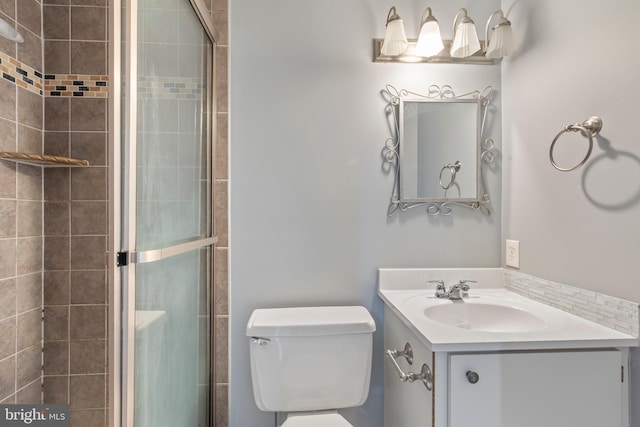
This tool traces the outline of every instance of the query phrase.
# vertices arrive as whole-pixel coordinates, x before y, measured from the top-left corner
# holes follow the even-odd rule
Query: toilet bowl
[[[359,306],[334,306],[329,307],[299,307],[254,310],[247,325],[246,334],[250,339],[250,351],[251,371],[254,398],[259,410],[286,413],[287,417],[281,427],[354,427],[336,411],[342,408],[361,406],[368,397],[371,373],[372,347],[375,322],[367,310]]]

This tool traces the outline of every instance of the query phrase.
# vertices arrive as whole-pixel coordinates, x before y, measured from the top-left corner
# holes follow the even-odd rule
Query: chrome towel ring
[[[457,161],[452,164],[447,164],[441,169],[439,177],[439,183],[442,188],[446,190],[450,188],[454,184],[457,173],[461,167],[461,161]],[[443,179],[442,175],[445,170],[449,170],[450,174],[450,179],[448,184],[443,184]]]
[[[564,172],[572,171],[584,165],[590,156],[593,148],[593,137],[597,136],[602,128],[603,123],[601,118],[597,116],[593,116],[581,124],[568,125],[556,135],[550,147],[549,156],[550,161],[553,167],[558,170]],[[569,168],[562,168],[556,163],[553,155],[555,144],[562,135],[567,132],[577,132],[580,131],[582,135],[588,138],[589,144],[587,152],[584,158],[576,165]]]

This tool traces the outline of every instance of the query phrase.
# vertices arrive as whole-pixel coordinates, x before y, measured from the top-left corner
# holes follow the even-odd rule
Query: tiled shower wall
[[[0,161],[0,403],[41,403],[42,293],[42,172],[40,167],[20,165],[7,161]],[[41,4],[35,0],[0,0],[0,16],[23,35],[25,42],[19,45],[0,37],[1,68],[0,87],[0,151],[24,151],[34,153],[42,153],[43,101],[38,89],[29,90],[16,69],[42,69],[41,31]]]
[[[71,424],[78,427],[105,426],[108,377],[106,373],[106,274],[104,266],[107,229],[107,107],[105,93],[107,84],[107,0],[0,0],[0,16],[20,31],[25,39],[25,44],[15,44],[0,38],[0,51],[40,74],[41,86],[27,89],[6,77],[0,79],[0,151],[18,151],[69,156],[90,160],[92,167],[79,169],[60,168],[46,169],[0,161],[0,334],[0,402],[39,402],[72,404]],[[228,208],[227,199],[228,177],[227,161],[228,131],[227,64],[228,41],[227,32],[228,0],[212,0],[210,5],[216,31],[217,153],[215,161],[215,220],[219,241],[215,254],[215,371],[216,427],[228,426]],[[41,376],[42,332],[44,336],[44,380]],[[43,308],[46,321],[43,333],[41,319]]]
[[[3,77],[0,81],[0,111],[2,131],[2,150],[52,154],[87,159],[93,166],[78,169],[19,166],[3,161],[0,167],[1,192],[0,263],[0,343],[0,400],[24,402],[71,403],[71,424],[79,427],[104,426],[106,406],[106,338],[105,260],[107,224],[106,192],[106,70],[106,0],[45,0],[43,4],[35,0],[0,0],[0,12],[11,25],[17,18],[18,28],[25,38],[24,45],[0,41],[3,63]],[[41,320],[44,311],[44,329]]]
[[[71,407],[71,425],[75,427],[104,426],[106,422],[107,392],[107,327],[105,253],[107,249],[107,103],[104,91],[107,83],[107,0],[43,0],[44,73],[47,90],[45,94],[44,153],[90,160],[91,167],[46,169],[44,179],[44,373],[43,394],[45,403],[69,403]]]
[[[214,276],[215,294],[214,308],[215,322],[215,340],[214,344],[215,356],[215,427],[228,427],[228,401],[229,379],[228,355],[229,317],[229,262],[228,257],[229,247],[228,224],[228,186],[229,182],[228,165],[228,71],[228,52],[229,48],[228,31],[228,0],[210,0],[216,40],[215,73],[216,107],[216,155],[214,173],[216,195],[215,206],[215,222],[216,232],[219,238],[215,253],[215,272]]]

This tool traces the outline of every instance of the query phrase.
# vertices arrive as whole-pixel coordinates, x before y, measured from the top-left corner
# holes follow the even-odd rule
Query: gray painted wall
[[[636,25],[640,17],[640,3],[624,1],[568,0],[560,2],[549,0],[503,1],[522,47],[520,54],[503,64],[504,183],[503,196],[504,238],[520,240],[520,267],[524,273],[640,302],[640,290],[637,267],[640,256],[640,136],[637,129],[640,61],[636,49],[623,46],[636,38]],[[592,115],[602,116],[604,126],[588,163],[582,169],[565,173],[555,171],[548,159],[548,149],[555,135],[566,125],[582,121]],[[572,153],[575,163],[586,153],[587,141],[576,134],[562,136],[558,143],[559,155]]]
[[[453,66],[449,65],[383,64],[372,63],[372,37],[382,37],[389,5],[371,0],[275,0],[267,2],[232,0],[230,4],[230,209],[231,363],[230,424],[234,427],[264,427],[274,425],[274,415],[260,412],[253,401],[245,326],[252,310],[259,307],[360,303],[371,310],[376,320],[374,373],[369,400],[364,407],[344,412],[355,427],[382,427],[382,306],[376,295],[377,267],[495,267],[500,265],[501,211],[501,168],[487,173],[494,213],[490,218],[461,208],[451,217],[428,217],[422,208],[387,219],[386,215],[393,177],[382,169],[381,151],[389,132],[380,91],[388,84],[424,93],[431,84],[450,84],[459,94],[492,85],[497,91],[495,112],[499,112],[500,86],[500,66]],[[499,5],[497,0],[481,3],[469,0],[453,5],[444,0],[430,3],[440,21],[444,37],[451,38],[450,24],[459,6],[468,8],[482,32],[486,18]],[[404,20],[409,37],[417,37],[417,23],[426,4],[416,0],[404,0],[395,3]],[[500,150],[500,119],[494,115],[491,131]]]
[[[640,61],[638,49],[624,45],[636,39],[637,23],[640,18],[640,3],[627,1],[567,0],[560,2],[549,0],[504,0],[503,5],[520,40],[520,54],[503,63],[503,138],[504,142],[503,237],[520,241],[520,266],[524,273],[639,302],[638,261],[640,257],[640,135],[637,130],[640,92]],[[582,121],[592,115],[602,116],[604,126],[588,163],[579,170],[563,173],[552,168],[548,159],[549,146],[556,134],[566,125]],[[633,350],[631,363],[632,425],[640,426],[640,352]],[[577,163],[586,151],[587,143],[576,135],[561,138],[558,154],[569,165],[569,156]]]

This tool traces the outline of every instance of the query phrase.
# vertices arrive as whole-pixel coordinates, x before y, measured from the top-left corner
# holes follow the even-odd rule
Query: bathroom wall
[[[629,40],[635,40],[635,25],[640,18],[640,3],[624,1],[570,0],[561,2],[532,0],[518,1],[505,0],[502,5],[513,25],[520,47],[519,54],[503,62],[503,129],[504,163],[503,200],[504,238],[520,240],[520,271],[535,276],[634,301],[640,302],[637,268],[640,250],[640,153],[637,123],[640,60],[633,49],[626,46]],[[567,125],[582,121],[593,115],[601,116],[605,125],[595,143],[591,157],[584,167],[572,172],[558,172],[549,163],[549,147],[555,135]],[[558,143],[558,155],[567,167],[572,160],[576,164],[586,153],[587,141],[577,135],[562,135]],[[631,371],[633,392],[631,408],[640,408],[640,375],[637,371],[640,355],[634,352]],[[640,425],[640,414],[636,414],[633,425]]]
[[[231,361],[230,426],[273,426],[273,414],[260,412],[253,401],[245,326],[252,310],[259,307],[333,304],[362,304],[372,311],[378,325],[374,347],[374,374],[369,399],[365,406],[343,412],[356,427],[380,427],[382,423],[382,307],[376,295],[377,267],[500,267],[501,208],[501,149],[499,116],[493,116],[490,130],[498,150],[496,167],[487,173],[493,212],[488,218],[460,207],[449,217],[429,217],[421,207],[388,219],[387,210],[394,177],[383,168],[382,148],[390,133],[381,91],[387,84],[425,93],[430,85],[451,85],[458,94],[490,86],[496,88],[494,113],[500,111],[500,66],[381,64],[372,62],[372,38],[382,38],[389,5],[369,0],[340,1],[276,0],[267,3],[244,0],[230,1],[230,193]],[[455,4],[441,0],[430,4],[440,22],[444,37],[451,39],[450,25],[458,8],[466,6],[480,28],[500,2],[461,1]],[[409,37],[416,37],[418,22],[426,5],[420,1],[404,0],[394,3],[404,20]]]
[[[0,164],[0,403],[41,403],[42,295],[42,175],[40,167],[21,165],[2,160]],[[43,102],[40,90],[33,80],[26,82],[23,77],[34,79],[34,70],[42,70],[41,27],[41,4],[35,0],[0,0],[0,17],[16,28],[26,40],[22,45],[0,38],[0,143],[0,151],[24,151],[38,154],[42,152]]]
[[[229,47],[228,24],[229,7],[228,0],[211,0],[211,14],[214,25],[214,35],[216,39],[214,80],[216,97],[215,148],[214,178],[215,184],[215,197],[214,216],[215,232],[218,238],[214,254],[214,314],[215,318],[214,329],[214,353],[215,362],[214,383],[215,427],[227,427],[229,422],[228,412],[229,380],[229,321],[230,317],[229,302],[229,219],[228,189],[229,183],[228,150],[229,112],[228,81],[228,57]]]
[[[106,213],[106,102],[108,83],[106,60],[106,0],[45,0],[43,4],[34,0],[17,0],[0,2],[3,18],[16,18],[26,43],[15,46],[1,41],[1,52],[15,58],[23,66],[11,61],[4,65],[3,72],[14,74],[10,66],[21,66],[22,72],[12,81],[4,74],[1,82],[2,150],[51,154],[90,160],[90,168],[39,168],[2,162],[0,179],[2,183],[1,274],[2,297],[0,301],[2,340],[0,359],[0,399],[6,398],[5,385],[11,383],[11,396],[6,401],[65,403],[71,404],[71,426],[105,426],[106,396],[106,340],[105,259],[107,226]],[[15,355],[8,355],[5,340],[11,336],[15,342]]]

